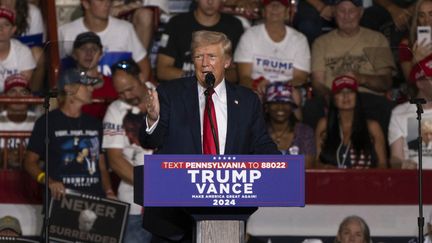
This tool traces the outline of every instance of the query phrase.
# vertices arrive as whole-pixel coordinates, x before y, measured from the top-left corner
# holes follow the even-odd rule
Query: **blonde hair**
[[[413,16],[411,20],[411,24],[409,34],[409,42],[410,46],[413,46],[417,39],[417,27],[419,26],[418,23],[418,16],[419,10],[421,5],[426,2],[431,2],[432,4],[432,0],[418,0],[415,6],[415,10]]]
[[[192,36],[191,49],[193,54],[196,48],[211,45],[218,44],[222,44],[223,50],[225,55],[229,57],[233,56],[232,55],[232,44],[228,37],[223,33],[219,32],[201,30],[203,31],[197,31],[193,32]]]
[[[81,84],[76,83],[72,83],[70,84],[65,84],[63,88],[59,89],[57,98],[58,106],[58,107],[62,107],[65,105],[67,98],[73,95],[78,91],[79,87]],[[76,91],[74,92],[68,92],[67,89],[72,89]]]

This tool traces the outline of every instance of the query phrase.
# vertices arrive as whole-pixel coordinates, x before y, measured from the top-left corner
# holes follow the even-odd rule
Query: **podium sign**
[[[259,206],[268,207],[304,206],[304,156],[274,155],[226,155],[222,156],[206,155],[145,155],[144,176],[144,206],[171,207],[251,207]]]

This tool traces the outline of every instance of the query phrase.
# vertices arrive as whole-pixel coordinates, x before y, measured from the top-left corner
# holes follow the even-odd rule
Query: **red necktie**
[[[205,92],[209,92],[206,96],[206,103],[204,111],[203,126],[203,154],[212,154],[216,155],[217,153],[216,145],[215,140],[213,136],[211,125],[211,122],[209,118],[209,114],[208,113],[210,112],[213,125],[215,133],[216,140],[218,143],[218,130],[215,111],[214,104],[212,98],[213,93],[214,95],[214,91],[213,89],[209,89]]]

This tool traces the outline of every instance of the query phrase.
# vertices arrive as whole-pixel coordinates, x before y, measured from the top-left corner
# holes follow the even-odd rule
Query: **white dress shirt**
[[[222,80],[222,82],[214,88],[215,93],[211,96],[214,104],[216,116],[218,130],[218,134],[219,146],[220,154],[224,154],[226,141],[227,127],[227,100],[226,87],[225,80]],[[201,145],[203,140],[203,122],[205,106],[205,95],[204,93],[206,89],[197,83],[198,88],[198,92],[200,112],[201,136]]]

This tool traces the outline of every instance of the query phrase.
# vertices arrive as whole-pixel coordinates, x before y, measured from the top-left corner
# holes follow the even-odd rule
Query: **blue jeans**
[[[142,215],[129,215],[126,229],[124,238],[124,242],[127,243],[150,243],[151,239],[151,233],[146,230],[142,227]]]

